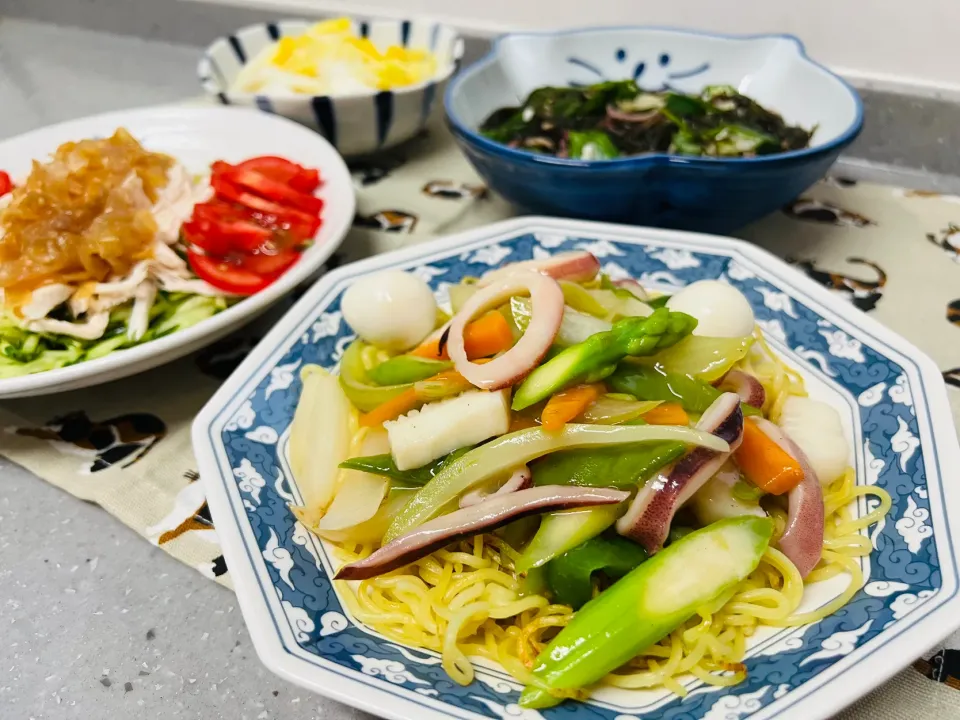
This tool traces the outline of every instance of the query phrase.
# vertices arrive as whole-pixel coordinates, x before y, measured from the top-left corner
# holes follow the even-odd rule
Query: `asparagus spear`
[[[750,574],[756,568],[768,546],[773,527],[769,519],[751,516],[723,520],[689,534],[655,555],[582,607],[570,622],[538,656],[533,672],[534,680],[521,695],[520,706],[542,709],[557,704],[574,691],[594,683],[676,629],[696,613],[697,609],[713,601]]]
[[[646,318],[634,317],[625,318],[615,323],[610,331],[595,334],[583,342],[566,349],[533,371],[518,388],[514,396],[512,406],[513,410],[521,410],[540,401],[573,382],[594,382],[611,374],[619,361],[629,356],[646,356],[673,345],[691,333],[697,324],[696,319],[686,314],[661,308]]]

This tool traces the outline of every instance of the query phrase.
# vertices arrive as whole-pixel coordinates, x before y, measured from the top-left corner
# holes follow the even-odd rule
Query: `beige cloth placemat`
[[[190,441],[190,423],[204,403],[290,302],[261,320],[196,355],[134,377],[98,387],[57,395],[0,403],[0,453],[75,496],[95,502],[157,546],[225,586],[232,586],[197,477]],[[960,226],[960,198],[936,196],[871,185],[829,180],[820,183],[790,208],[747,228],[741,235],[796,263],[812,276],[913,342],[934,358],[952,384],[951,399],[955,417],[960,417]],[[354,176],[359,198],[357,223],[334,258],[335,265],[510,216],[513,212],[504,201],[488,193],[444,130],[438,128],[375,163],[356,166]],[[841,715],[842,720],[960,717],[960,695],[946,684],[931,681],[911,668]],[[942,654],[919,669],[947,681],[953,656]]]

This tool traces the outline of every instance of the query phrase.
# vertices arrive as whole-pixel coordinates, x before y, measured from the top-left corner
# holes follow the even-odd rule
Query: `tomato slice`
[[[223,220],[243,220],[251,217],[250,212],[241,206],[224,202],[215,198],[206,202],[194,205],[193,218],[206,220],[210,222],[219,222]]]
[[[299,259],[300,253],[292,249],[270,252],[265,249],[261,249],[255,253],[243,256],[239,261],[243,268],[263,276],[276,276],[283,273]]]
[[[9,175],[9,174],[3,171],[0,171],[0,196],[6,195],[8,193],[13,189],[13,184]]]
[[[229,253],[233,249],[229,240],[215,231],[213,223],[208,220],[195,217],[182,225],[183,235],[187,245],[202,249],[206,253],[219,256],[223,256]]]
[[[292,239],[296,242],[313,239],[321,225],[320,217],[313,218],[308,222],[290,218],[279,218],[275,216],[255,212],[250,214],[258,223]]]
[[[235,167],[224,161],[219,160],[214,162],[211,166],[211,172],[214,176],[223,174],[233,169]]]
[[[320,185],[319,174],[317,170],[303,167],[287,159],[275,156],[261,156],[246,160],[240,163],[235,167],[255,171],[273,179],[283,182],[300,192],[311,193]]]
[[[314,216],[319,214],[323,207],[323,200],[312,195],[300,192],[285,182],[274,179],[255,170],[240,168],[234,168],[223,173],[223,178],[266,199],[297,209]]]
[[[321,224],[319,217],[304,221],[291,217],[279,218],[272,214],[253,211],[245,207],[215,198],[194,207],[194,218],[207,220],[211,222],[232,221],[247,221],[278,234],[274,241],[286,246],[288,239],[295,243],[313,238]]]
[[[193,217],[184,227],[184,233],[187,241],[199,247],[209,254],[222,256],[235,252],[247,253],[253,252],[274,239],[275,230],[264,227],[256,222],[240,208],[221,203],[214,205],[203,203],[195,206]]]
[[[198,277],[215,287],[226,292],[239,295],[252,295],[267,287],[275,280],[277,276],[265,276],[244,268],[235,263],[203,255],[193,250],[188,250],[188,260],[191,267]]]
[[[247,191],[230,181],[225,174],[214,174],[211,183],[218,197],[226,202],[239,204],[251,211],[260,213],[265,216],[274,216],[278,222],[287,221],[309,227],[320,223],[316,215],[291,207],[280,204]]]

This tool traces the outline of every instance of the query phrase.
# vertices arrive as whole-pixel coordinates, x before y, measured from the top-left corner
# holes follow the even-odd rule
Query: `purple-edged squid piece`
[[[823,548],[825,513],[821,483],[805,454],[776,424],[764,419],[756,420],[759,428],[788,454],[797,460],[804,474],[804,479],[788,493],[788,517],[786,527],[778,543],[779,548],[796,567],[802,577],[806,578],[820,560]]]
[[[503,495],[529,488],[533,486],[533,476],[528,466],[523,465],[512,473],[509,479],[497,489],[493,491],[487,489],[479,488],[466,493],[460,498],[459,507],[464,508],[470,507],[485,501],[493,495]]]
[[[363,560],[342,567],[334,579],[359,580],[377,576],[404,566],[437,550],[459,539],[494,529],[525,516],[567,509],[621,503],[629,497],[629,493],[610,489],[549,485],[517,491],[502,495],[494,495],[479,503],[431,520],[382,547]]]
[[[757,408],[762,408],[766,399],[765,390],[759,380],[747,373],[737,370],[731,370],[724,377],[720,384],[720,388],[737,393],[745,404]]]
[[[744,419],[740,405],[741,397],[735,393],[724,393],[704,412],[696,428],[712,433],[725,441],[731,446],[728,452],[719,452],[700,447],[692,449],[673,464],[663,469],[640,489],[627,512],[617,523],[617,532],[641,544],[651,555],[660,550],[667,538],[674,515],[720,468],[737,448],[742,440]]]

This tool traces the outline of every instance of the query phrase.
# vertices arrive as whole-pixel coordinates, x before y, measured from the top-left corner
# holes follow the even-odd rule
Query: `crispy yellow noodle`
[[[499,663],[521,683],[527,683],[537,654],[574,615],[570,607],[554,604],[542,594],[523,595],[512,564],[518,553],[497,536],[488,533],[458,543],[390,574],[356,583],[338,582],[341,596],[356,619],[394,641],[440,652],[444,668],[454,680],[465,685],[474,679],[472,656]],[[680,680],[691,675],[710,685],[727,686],[741,682],[747,674],[743,664],[748,639],[763,627],[791,627],[819,621],[849,602],[864,581],[858,559],[869,554],[873,545],[864,532],[884,517],[892,505],[889,495],[878,487],[857,485],[853,467],[824,488],[825,540],[821,560],[806,582],[817,582],[843,575],[848,579],[844,591],[820,607],[799,612],[805,583],[792,563],[774,547],[768,548],[756,570],[729,593],[608,677],[603,682],[621,688],[664,688],[682,696],[686,691]],[[738,367],[758,378],[766,390],[765,415],[776,421],[787,397],[806,394],[802,377],[777,358],[758,329],[754,346]],[[341,547],[343,562],[359,559],[374,550],[371,546]],[[777,538],[783,533],[787,514],[779,507],[770,507]],[[856,503],[863,502],[866,513],[855,515]]]

